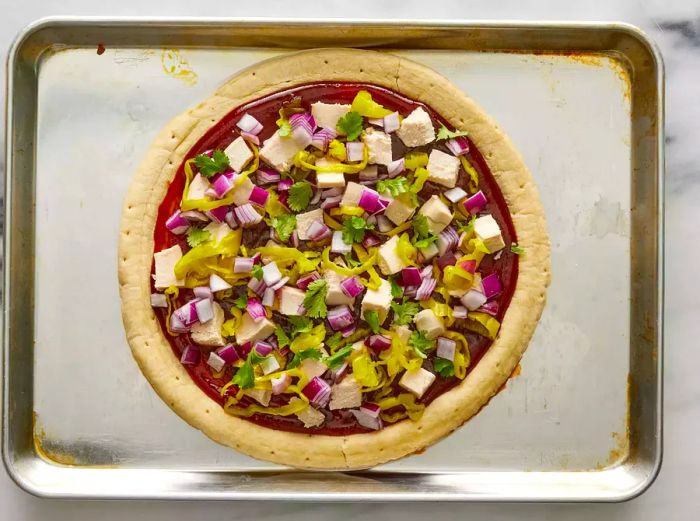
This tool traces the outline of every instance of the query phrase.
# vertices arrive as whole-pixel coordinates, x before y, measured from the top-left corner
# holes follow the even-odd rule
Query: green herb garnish
[[[444,358],[436,357],[433,361],[433,366],[435,370],[441,377],[445,378],[449,378],[454,376],[454,366],[453,362],[449,360]]]
[[[408,192],[410,186],[406,177],[400,176],[392,179],[380,180],[377,183],[377,192],[382,193],[389,192],[391,196],[396,197],[402,193]]]
[[[287,214],[285,213],[271,219],[271,225],[275,230],[277,235],[282,242],[287,242],[296,228],[297,224],[296,216],[293,214]]]
[[[435,343],[434,340],[430,340],[426,338],[425,334],[421,331],[413,331],[410,336],[409,341],[409,345],[413,347],[414,351],[419,357],[424,359],[427,358],[427,351],[433,348]]]
[[[282,348],[290,344],[290,339],[286,332],[279,326],[275,329],[275,333],[277,340],[278,348]]]
[[[279,128],[278,132],[280,137],[288,137],[291,133],[291,125],[284,112],[284,108],[279,110],[279,118],[276,120],[276,124]]]
[[[217,149],[212,152],[212,158],[205,154],[198,154],[194,159],[194,163],[202,177],[209,178],[218,173],[224,172],[225,170],[229,168],[229,160],[227,155],[222,151]]]
[[[252,270],[252,276],[257,280],[262,280],[263,276],[263,272],[262,265],[258,264],[254,264]]]
[[[244,293],[234,300],[234,305],[238,308],[243,310],[247,308],[248,299],[246,293]]]
[[[336,125],[336,130],[341,134],[345,135],[348,141],[355,140],[361,133],[363,129],[363,118],[358,112],[350,111],[339,119]]]
[[[344,362],[346,358],[350,355],[353,350],[352,344],[342,348],[332,355],[326,358],[325,362],[332,371],[340,367]]]
[[[391,292],[392,298],[399,298],[403,296],[403,289],[398,284],[395,280],[393,276],[389,280],[391,287]]]
[[[394,318],[393,322],[398,325],[407,325],[411,323],[415,315],[420,311],[420,305],[416,302],[411,302],[404,299],[403,303],[392,302],[390,305],[394,313]]]
[[[187,235],[187,242],[190,247],[195,247],[208,240],[211,235],[209,231],[204,229],[196,228],[191,228]]]
[[[295,353],[292,359],[287,366],[288,370],[294,368],[300,365],[304,360],[309,359],[320,360],[322,356],[322,352],[317,348],[310,348],[305,350]]]
[[[369,310],[364,313],[364,319],[368,324],[375,335],[379,333],[380,322],[378,312],[375,310]]]
[[[515,253],[517,255],[523,255],[525,252],[524,248],[523,248],[516,243],[512,243],[510,248],[511,252]]]
[[[439,129],[437,134],[436,141],[443,140],[452,139],[457,137],[466,136],[469,134],[465,131],[451,131],[442,124],[440,129]]]
[[[297,213],[306,209],[313,195],[313,191],[310,183],[306,181],[297,181],[289,188],[289,195],[287,201],[288,207]]]
[[[357,216],[347,218],[343,223],[342,238],[346,244],[351,244],[361,242],[364,238],[366,230],[374,229],[374,225],[368,224],[364,218]]]
[[[336,332],[325,340],[326,345],[331,349],[333,349],[338,346],[342,342],[343,338],[342,334],[340,332]]]
[[[304,299],[303,304],[308,316],[314,318],[324,318],[327,314],[326,297],[328,289],[328,282],[324,279],[318,279],[309,284]]]
[[[299,334],[303,333],[307,333],[311,331],[313,327],[313,322],[309,318],[301,316],[290,316],[286,318],[292,327],[290,334],[293,337]]]

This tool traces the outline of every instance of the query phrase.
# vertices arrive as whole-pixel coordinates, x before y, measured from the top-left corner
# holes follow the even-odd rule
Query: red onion
[[[255,146],[260,146],[260,140],[257,135],[242,131],[241,130],[240,134],[243,139],[248,142],[257,145]]]
[[[222,278],[218,275],[211,273],[209,281],[209,287],[213,293],[229,289],[233,286],[227,282]]]
[[[331,370],[331,373],[334,383],[340,382],[347,373],[349,368],[349,364],[345,361],[341,366],[334,370]]]
[[[331,252],[343,254],[348,253],[352,250],[352,246],[344,242],[341,231],[334,231],[333,233],[331,247]]]
[[[278,192],[281,192],[288,191],[294,183],[294,181],[290,179],[283,179],[278,182],[277,187]]]
[[[438,357],[453,361],[455,356],[456,346],[456,341],[443,337],[438,337],[437,342],[437,349],[436,353]]]
[[[383,117],[383,125],[385,133],[390,133],[394,132],[399,129],[400,125],[400,120],[398,111]]]
[[[453,203],[456,203],[468,195],[466,191],[459,187],[456,187],[451,189],[444,192],[444,196]]]
[[[278,377],[274,378],[270,380],[272,388],[272,395],[278,395],[283,394],[292,382],[291,376],[287,373],[284,373]]]
[[[214,311],[213,306],[212,299],[208,298],[203,298],[205,299],[200,299],[195,302],[195,306],[199,322],[203,324],[208,322],[214,318]]]
[[[421,269],[421,276],[423,279],[432,277],[433,268],[432,265],[428,265],[422,268]]]
[[[454,306],[453,309],[453,317],[456,319],[463,319],[467,318],[468,312],[467,308],[463,306]]]
[[[485,196],[481,190],[470,197],[464,201],[463,205],[466,210],[471,214],[476,214],[487,204],[487,200]]]
[[[196,304],[199,299],[194,300],[190,301],[174,311],[173,313],[183,325],[185,327],[190,327],[196,323],[199,319],[197,313]]]
[[[226,222],[232,230],[238,228],[238,222],[236,221],[235,214],[233,210],[234,209],[229,209],[226,214],[225,219]]]
[[[222,358],[227,364],[232,364],[241,358],[240,357],[233,344],[229,344],[217,350],[218,356]]]
[[[246,358],[249,354],[252,349],[252,343],[249,341],[239,346],[238,351],[239,353],[241,358]]]
[[[431,278],[424,278],[421,284],[416,291],[416,300],[420,301],[429,299],[436,287],[436,280]]]
[[[321,197],[324,199],[331,197],[342,196],[343,192],[342,188],[337,187],[332,188],[326,189],[321,191]]]
[[[288,191],[284,191],[278,194],[278,199],[279,203],[289,209],[288,201],[289,193]]]
[[[263,125],[254,117],[246,113],[241,118],[235,125],[242,131],[255,135],[259,134],[263,129]]]
[[[378,216],[374,215],[371,215],[367,217],[366,221],[367,223],[372,225],[376,225]]]
[[[483,292],[486,298],[489,299],[494,297],[501,293],[502,289],[502,284],[500,278],[497,273],[493,273],[481,279],[481,284],[482,282]]]
[[[313,142],[313,133],[315,126],[315,122],[310,114],[306,113],[300,113],[290,116],[289,121],[292,130],[290,138],[300,147],[305,148]]]
[[[231,209],[226,206],[222,206],[217,208],[212,209],[205,212],[208,217],[214,222],[219,223],[226,221],[226,217]]]
[[[151,296],[151,306],[157,308],[168,308],[168,303],[166,295],[159,293],[152,293]]]
[[[274,284],[279,281],[282,277],[282,275],[278,268],[277,264],[274,261],[267,264],[262,267],[263,275],[263,279],[266,285],[270,286]]]
[[[251,273],[254,263],[253,259],[248,257],[238,257],[234,259],[233,273]]]
[[[260,301],[256,298],[249,298],[247,304],[247,312],[254,321],[258,322],[266,317],[266,312]]]
[[[382,214],[386,209],[391,202],[391,199],[381,196],[380,196],[378,200],[378,202],[373,215]]]
[[[182,212],[180,215],[185,218],[189,221],[202,222],[207,222],[209,219],[205,214],[199,211],[193,210],[189,210],[191,211]]]
[[[405,169],[405,163],[404,158],[400,158],[391,162],[387,167],[387,172],[389,177],[392,178],[402,173]]]
[[[328,147],[331,141],[337,137],[337,132],[332,129],[327,128],[323,128],[314,134],[311,141],[311,145],[320,150],[325,151]]]
[[[444,255],[448,251],[453,250],[457,245],[459,240],[459,236],[452,226],[448,226],[439,234],[436,243],[438,250],[439,255]]]
[[[271,285],[270,288],[274,291],[275,291],[282,288],[289,281],[289,277],[284,276],[286,277],[283,277],[278,281]]]
[[[201,286],[193,288],[193,292],[195,296],[200,299],[209,299],[209,300],[213,299],[213,294],[211,289],[207,286]]]
[[[166,228],[172,233],[177,235],[181,235],[188,231],[190,224],[188,220],[182,216],[180,210],[176,210],[166,221]]]
[[[341,334],[343,338],[346,338],[355,333],[357,327],[356,324],[352,324],[340,330]]]
[[[291,237],[292,243],[295,248],[299,248],[300,246],[300,240],[298,235],[298,231],[295,229],[292,234]]]
[[[263,306],[271,307],[274,303],[275,293],[275,289],[273,288],[266,288],[264,291],[262,301]]]
[[[456,265],[457,259],[453,252],[448,252],[441,256],[437,258],[437,263],[438,267],[443,270],[448,266]]]
[[[469,145],[467,139],[464,137],[457,137],[446,141],[446,145],[449,150],[456,156],[464,155],[469,153]]]
[[[195,346],[191,345],[187,345],[183,351],[180,360],[183,365],[196,365],[199,363],[201,354],[199,349]]]
[[[391,339],[383,335],[376,334],[370,336],[366,339],[365,344],[376,352],[382,351],[391,348]]]
[[[278,182],[280,181],[281,177],[279,173],[269,168],[259,168],[256,174],[257,176],[257,182],[262,185],[267,184]]]
[[[316,220],[311,222],[308,228],[307,233],[312,241],[320,241],[330,237],[332,233],[330,229],[326,224],[318,220]]]
[[[352,276],[345,279],[340,283],[341,290],[349,297],[353,298],[357,296],[364,290],[364,286],[360,282],[357,276]]]
[[[179,318],[173,313],[170,317],[170,328],[172,332],[179,333],[186,333],[189,331],[189,327],[185,326]]]
[[[306,275],[302,276],[297,280],[296,287],[300,289],[305,291],[308,287],[310,283],[321,278],[319,273],[316,270]]]
[[[249,199],[250,202],[262,208],[264,208],[270,195],[268,191],[264,189],[257,186],[254,186],[250,194]]]
[[[213,177],[210,182],[214,197],[220,199],[224,197],[233,187],[233,182],[235,173],[231,170],[218,174]]]
[[[311,403],[324,407],[328,402],[331,395],[331,389],[330,385],[316,375],[302,390],[302,393],[308,398]]]
[[[376,235],[372,233],[366,233],[362,241],[363,248],[368,248],[372,247],[377,246],[382,243],[382,240]],[[369,223],[369,218],[368,221]]]
[[[324,199],[321,203],[320,207],[325,210],[328,209],[332,208],[339,207],[342,199],[342,196],[335,196],[333,197],[329,197]]]
[[[207,365],[208,365],[217,372],[222,371],[226,363],[216,352],[212,351],[209,354],[207,361]]]
[[[359,199],[358,206],[366,210],[369,214],[375,212],[377,208],[379,200],[379,195],[376,191],[369,188],[364,188]]]
[[[265,357],[271,354],[274,350],[272,345],[267,342],[260,340],[258,340],[253,343],[253,348],[260,357]]]
[[[497,301],[489,301],[482,305],[478,310],[479,311],[486,313],[493,316],[497,316],[499,309],[499,305]]]
[[[459,267],[470,273],[474,274],[476,270],[477,265],[476,260],[470,259],[462,261],[461,260],[458,264]]]
[[[391,221],[387,217],[382,215],[377,215],[377,226],[379,231],[385,233],[391,230],[395,227]]]
[[[234,211],[236,218],[243,228],[244,227],[255,225],[262,221],[262,216],[253,208],[251,204],[247,203],[243,205],[235,208]]]
[[[404,296],[409,297],[415,297],[417,292],[418,286],[408,286],[404,287],[403,292]]]
[[[311,206],[317,205],[321,198],[321,191],[322,190],[316,189],[312,198],[309,203],[310,207]]]
[[[257,294],[262,295],[267,286],[263,280],[259,280],[253,277],[249,281],[247,287]]]
[[[384,118],[368,118],[368,122],[370,125],[377,126],[381,128],[385,127],[384,126]]]
[[[363,427],[375,430],[381,429],[383,425],[380,415],[380,407],[376,404],[367,403],[362,405],[359,410],[352,410],[350,411],[355,417],[358,423]]]
[[[367,181],[376,182],[378,176],[377,167],[372,165],[371,165],[366,167],[366,168],[359,172],[359,177],[358,175],[360,181]]]
[[[364,143],[360,142],[347,142],[346,145],[346,155],[347,161],[351,162],[362,161],[364,156]]]
[[[481,306],[486,303],[487,299],[484,294],[474,289],[470,289],[466,294],[461,297],[461,302],[468,310],[473,311],[477,310]]]
[[[338,331],[354,323],[354,318],[350,309],[347,305],[341,305],[328,310],[327,318],[331,327],[334,331]]]
[[[401,269],[401,277],[400,281],[401,285],[406,286],[419,286],[422,282],[423,278],[419,269],[415,267],[409,267]]]

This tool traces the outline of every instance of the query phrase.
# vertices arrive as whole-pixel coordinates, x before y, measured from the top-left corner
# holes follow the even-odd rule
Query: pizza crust
[[[124,203],[120,234],[118,267],[123,321],[133,356],[157,393],[179,416],[217,442],[236,449],[252,457],[294,467],[329,470],[363,469],[408,455],[429,446],[455,430],[481,409],[511,375],[527,346],[541,314],[550,277],[550,249],[543,209],[533,180],[521,158],[501,129],[471,100],[445,78],[423,65],[386,53],[351,49],[318,49],[291,54],[261,62],[234,75],[212,97],[169,122],[154,141],[136,173]],[[466,128],[484,157],[508,204],[518,241],[527,253],[519,258],[518,282],[497,339],[464,381],[429,404],[419,422],[402,421],[376,432],[346,436],[312,435],[273,430],[230,415],[201,391],[175,356],[150,305],[150,283],[156,215],[176,171],[193,145],[231,110],[247,102],[293,86],[320,81],[342,81],[365,82],[383,86],[429,105],[456,128]]]

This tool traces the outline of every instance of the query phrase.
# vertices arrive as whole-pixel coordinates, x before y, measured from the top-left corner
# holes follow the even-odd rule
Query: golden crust
[[[445,78],[423,65],[385,53],[350,49],[319,49],[296,53],[262,62],[237,74],[220,87],[212,97],[168,123],[155,140],[137,171],[124,203],[120,237],[118,266],[123,319],[128,341],[138,365],[160,397],[182,418],[214,440],[253,457],[295,467],[330,470],[366,468],[411,454],[434,443],[456,429],[480,410],[511,375],[529,342],[542,311],[550,275],[550,250],[544,214],[534,182],[521,158],[502,131],[478,106]],[[198,388],[174,355],[150,305],[150,283],[154,228],[158,208],[181,162],[194,143],[233,108],[279,90],[306,83],[324,80],[365,82],[387,87],[430,106],[457,128],[466,128],[487,162],[509,206],[519,243],[527,253],[520,257],[518,282],[497,338],[479,363],[463,382],[431,403],[419,421],[403,421],[376,432],[346,436],[310,435],[273,430],[227,414]]]

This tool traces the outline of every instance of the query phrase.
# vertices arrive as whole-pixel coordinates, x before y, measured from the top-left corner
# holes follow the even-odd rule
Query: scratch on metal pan
[[[161,62],[165,74],[181,81],[189,86],[193,86],[198,82],[198,77],[196,73],[192,68],[190,64],[184,56],[176,49],[163,49],[161,56]]]

